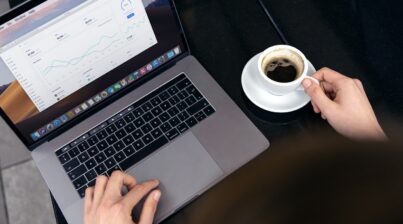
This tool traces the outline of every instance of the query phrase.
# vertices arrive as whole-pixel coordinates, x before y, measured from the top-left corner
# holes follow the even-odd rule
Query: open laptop
[[[156,217],[158,223],[266,149],[270,144],[190,53],[172,0],[31,0],[0,17],[0,113],[16,134],[32,152],[33,158],[48,186],[69,223],[82,223],[83,199],[86,187],[94,185],[96,176],[109,175],[116,170],[122,170],[136,176],[139,181],[155,178],[161,181],[162,197]]]

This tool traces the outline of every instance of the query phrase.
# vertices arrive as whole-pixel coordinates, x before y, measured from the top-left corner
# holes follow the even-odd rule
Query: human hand
[[[314,110],[317,113],[321,113],[323,119],[328,120],[329,124],[339,133],[349,138],[357,140],[386,140],[387,138],[378,122],[375,114],[366,95],[365,91],[362,84],[359,80],[350,78],[328,68],[322,68],[312,76],[321,82],[320,86],[308,79],[305,79],[302,83],[307,94],[311,97]]]
[[[85,193],[84,212],[84,224],[130,224],[134,223],[131,215],[133,209],[146,194],[159,185],[159,181],[157,180],[148,181],[140,184],[137,183],[135,178],[120,171],[115,171],[109,179],[105,176],[100,176],[97,178],[95,187],[87,188]],[[155,190],[146,198],[142,211],[139,224],[152,224],[156,210],[161,194],[160,190]],[[128,187],[128,192],[124,197],[122,194],[122,187],[124,186]]]

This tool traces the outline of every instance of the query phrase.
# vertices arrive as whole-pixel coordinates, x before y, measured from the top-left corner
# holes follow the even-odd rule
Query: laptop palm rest
[[[162,196],[158,208],[155,220],[158,221],[168,216],[184,204],[195,197],[201,191],[224,174],[222,170],[212,158],[193,134],[189,132],[176,141],[166,147],[128,171],[129,174],[136,176],[137,181],[140,182],[151,179],[159,179]]]

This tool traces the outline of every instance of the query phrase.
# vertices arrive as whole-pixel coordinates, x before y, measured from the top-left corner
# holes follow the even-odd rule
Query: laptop
[[[100,175],[111,175],[112,171],[121,170],[135,176],[138,180],[159,179],[161,183],[160,188],[163,193],[155,221],[160,222],[197,197],[224,178],[268,148],[269,142],[243,113],[190,52],[173,1],[166,0],[30,0],[0,17],[0,114],[32,153],[35,162],[61,210],[69,223],[81,223],[83,219],[83,200],[86,188],[95,184],[96,177]]]

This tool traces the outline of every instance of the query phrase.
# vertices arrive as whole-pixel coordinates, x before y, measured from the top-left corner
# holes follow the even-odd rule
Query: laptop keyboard
[[[109,175],[116,170],[126,170],[150,154],[179,136],[215,112],[215,110],[192,83],[184,74],[180,74],[175,78],[125,109],[113,116],[109,119],[55,152],[56,155],[63,166],[74,186],[81,198],[84,197],[85,189],[90,186],[94,186],[96,177],[100,175]]]

